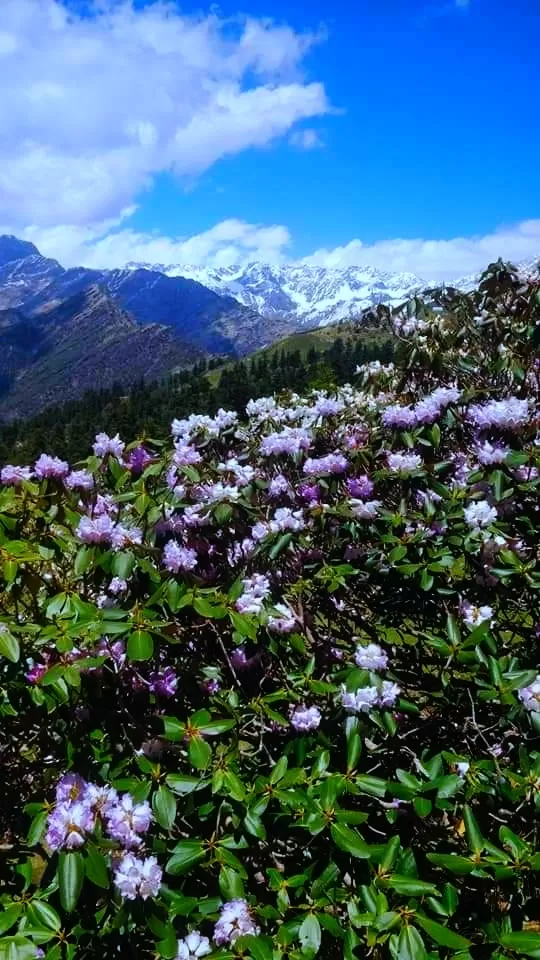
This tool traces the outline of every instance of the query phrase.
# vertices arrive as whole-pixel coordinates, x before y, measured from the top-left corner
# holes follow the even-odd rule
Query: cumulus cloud
[[[283,262],[291,240],[289,229],[280,225],[257,225],[233,218],[220,222],[208,230],[192,236],[173,238],[155,233],[142,233],[129,228],[115,229],[134,212],[134,208],[126,208],[118,218],[93,226],[29,227],[19,231],[19,236],[34,243],[43,254],[56,259],[66,266],[81,265],[98,269],[120,267],[130,262],[165,265],[205,265],[219,267],[257,260],[274,263]],[[0,227],[0,234],[13,231]]]
[[[357,238],[334,248],[317,250],[300,261],[295,256],[293,240],[287,226],[251,224],[232,217],[194,236],[173,238],[155,233],[143,233],[131,229],[127,221],[135,208],[127,207],[118,217],[98,225],[42,228],[28,227],[18,232],[22,238],[33,241],[45,255],[54,257],[66,266],[83,265],[96,268],[121,267],[130,261],[169,265],[173,264],[215,267],[234,265],[257,260],[269,263],[298,262],[333,268],[369,265],[388,272],[410,272],[427,281],[449,280],[480,271],[499,257],[515,262],[540,257],[540,219],[532,219],[479,236],[437,240],[397,238],[368,244]],[[11,232],[9,228],[0,226],[0,233]]]
[[[306,258],[306,262],[323,266],[341,268],[363,264],[369,264],[380,269],[395,272],[410,271],[427,280],[438,280],[455,278],[484,269],[487,265],[500,257],[514,262],[540,256],[540,219],[531,219],[512,226],[502,227],[487,235],[439,240],[413,239],[395,239],[366,244],[356,238],[344,245],[331,249],[321,249]]]
[[[310,128],[300,130],[296,130],[292,132],[289,138],[289,142],[291,145],[303,150],[310,150],[320,148],[324,146],[324,143],[317,130]]]
[[[221,158],[248,148],[263,146],[290,132],[297,122],[325,114],[330,109],[322,84],[306,81],[301,72],[302,58],[322,35],[299,32],[266,19],[182,15],[176,3],[156,0],[136,9],[133,0],[90,0],[92,16],[79,15],[63,0],[2,0],[0,40],[0,95],[2,122],[0,129],[0,208],[5,221],[21,227],[30,224],[43,228],[61,223],[73,227],[102,223],[120,215],[159,173],[171,171],[181,177],[198,175]]]

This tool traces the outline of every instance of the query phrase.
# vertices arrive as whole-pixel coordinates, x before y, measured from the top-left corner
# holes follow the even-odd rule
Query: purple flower
[[[278,615],[270,615],[268,621],[268,629],[283,634],[292,632],[297,627],[297,621],[295,616],[291,609],[284,604],[279,603],[275,605],[275,610]]]
[[[69,465],[65,462],[56,457],[53,457],[46,454],[42,454],[35,463],[34,467],[35,475],[41,479],[46,478],[53,478],[62,479],[69,473]]]
[[[468,419],[481,429],[496,428],[506,430],[517,430],[528,423],[530,418],[529,404],[527,400],[512,397],[499,401],[491,400],[484,404],[471,405],[467,412]]]
[[[117,577],[113,577],[110,583],[108,588],[108,592],[114,596],[120,595],[126,592],[128,588],[128,584],[124,579]]]
[[[110,542],[115,525],[113,520],[106,514],[92,518],[85,516],[81,518],[75,532],[78,538],[84,543],[89,544],[106,543]]]
[[[27,466],[19,466],[8,464],[1,469],[0,476],[0,482],[7,486],[18,486],[24,481],[29,481],[33,475],[32,469]]]
[[[391,428],[399,428],[406,429],[416,425],[416,417],[413,408],[409,406],[404,406],[394,405],[389,407],[383,412],[381,420],[384,426]]]
[[[122,667],[126,660],[126,651],[124,641],[120,640],[112,642],[106,638],[103,638],[100,642],[97,648],[97,653],[102,656],[104,655],[109,656],[117,667]]]
[[[484,500],[472,502],[464,511],[464,520],[471,529],[476,530],[487,526],[494,522],[497,518],[497,512],[496,508],[490,506],[488,502]]]
[[[375,671],[386,669],[388,664],[388,656],[378,644],[371,643],[365,646],[358,646],[355,655],[355,662],[359,668]]]
[[[300,732],[309,732],[318,728],[321,721],[321,714],[319,709],[315,707],[304,707],[296,707],[292,713],[290,722],[294,729]]]
[[[477,444],[474,450],[476,456],[481,464],[487,466],[499,463],[503,463],[511,452],[510,447],[500,444],[493,444],[486,440],[481,444]]]
[[[374,484],[366,474],[353,478],[349,479],[346,484],[348,492],[352,497],[362,499],[362,500],[367,499],[372,495],[374,488]]]
[[[104,457],[108,454],[118,459],[121,459],[126,445],[121,441],[118,432],[113,438],[109,437],[106,433],[102,432],[97,434],[93,445],[93,449],[96,456]]]
[[[302,510],[294,511],[287,507],[283,507],[277,509],[269,525],[270,532],[275,533],[288,531],[297,532],[303,530],[305,526]]]
[[[304,429],[300,428],[284,427],[281,432],[270,434],[263,438],[260,447],[260,452],[265,456],[286,454],[291,455],[299,453],[300,451],[309,449],[311,442],[310,436]]]
[[[56,851],[61,849],[74,850],[85,844],[86,835],[94,830],[95,816],[90,807],[83,802],[77,801],[68,803],[60,803],[49,816],[47,824],[47,830],[45,838],[45,843],[51,850]]]
[[[465,623],[471,627],[475,627],[486,621],[493,622],[493,609],[490,605],[476,606],[467,601],[463,601],[461,605],[461,611]]]
[[[270,582],[266,577],[260,574],[254,574],[251,578],[247,578],[242,581],[244,589],[243,593],[236,601],[236,609],[241,613],[245,613],[260,614],[263,608],[264,601],[270,593]]]
[[[350,502],[350,506],[354,517],[358,519],[369,520],[375,519],[382,504],[380,500],[365,501],[352,499]]]
[[[314,476],[326,474],[339,474],[345,472],[350,464],[347,458],[337,451],[320,458],[308,458],[304,465],[304,473],[309,476]]]
[[[382,683],[378,699],[378,704],[383,708],[393,707],[401,692],[399,686],[395,683],[384,680]]]
[[[164,670],[153,672],[150,677],[149,689],[153,692],[161,696],[167,697],[171,697],[175,695],[177,689],[178,679],[172,666],[167,666]]]
[[[231,945],[241,936],[248,935],[257,935],[260,931],[251,918],[247,901],[239,898],[224,904],[221,910],[220,916],[215,926],[213,939],[218,946]]]
[[[192,931],[182,940],[178,940],[177,945],[177,954],[175,960],[198,960],[212,952],[212,948],[208,937],[204,937],[197,931]]]
[[[537,675],[534,681],[530,684],[518,691],[518,695],[524,706],[529,712],[536,713],[540,713],[540,675]]]
[[[178,467],[197,464],[201,461],[201,455],[196,449],[188,444],[181,442],[175,443],[175,451],[173,457],[173,462],[174,466]]]
[[[282,474],[278,474],[270,482],[268,490],[269,496],[275,498],[284,495],[290,496],[291,492],[290,484],[286,477]]]
[[[127,853],[114,868],[114,882],[123,897],[129,900],[134,900],[139,896],[143,899],[157,896],[161,885],[162,877],[162,871],[158,864],[156,857],[152,856],[144,860],[136,858],[133,854]]]
[[[73,773],[67,773],[58,781],[55,794],[57,803],[69,803],[84,799],[85,794],[87,787],[87,783],[80,775]]]
[[[379,692],[377,687],[373,686],[362,687],[353,692],[348,692],[345,687],[342,688],[341,697],[341,701],[344,708],[350,713],[358,713],[369,712],[369,710],[377,705],[379,698]]]
[[[129,470],[134,474],[141,474],[145,469],[153,460],[152,456],[142,444],[131,450],[126,459],[125,463]]]
[[[318,484],[311,484],[303,483],[298,489],[298,493],[301,498],[308,501],[309,505],[317,505],[320,499],[321,493]]]
[[[71,490],[79,489],[82,490],[91,490],[94,486],[94,478],[90,472],[86,470],[79,470],[68,473],[64,480],[66,487]]]
[[[119,841],[125,848],[136,847],[140,845],[142,841],[140,835],[146,832],[149,828],[151,820],[151,811],[147,800],[137,805],[130,794],[124,794],[119,798],[117,803],[107,809],[106,816],[107,831],[112,838]]]
[[[387,453],[387,463],[388,469],[401,475],[407,475],[415,472],[422,468],[422,457],[416,454],[401,452]]]
[[[165,546],[163,552],[163,564],[168,571],[175,573],[182,571],[191,571],[197,564],[197,554],[195,550],[183,546],[174,540],[170,540]]]
[[[140,545],[142,542],[142,530],[135,527],[127,527],[121,524],[116,524],[113,528],[111,536],[111,544],[114,550],[118,550],[122,549],[126,546],[131,545]]]

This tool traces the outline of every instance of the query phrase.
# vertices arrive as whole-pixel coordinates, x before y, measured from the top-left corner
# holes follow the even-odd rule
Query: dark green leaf
[[[78,900],[82,887],[84,875],[84,860],[82,854],[78,852],[60,853],[57,874],[61,903],[66,912],[71,912],[74,908]]]

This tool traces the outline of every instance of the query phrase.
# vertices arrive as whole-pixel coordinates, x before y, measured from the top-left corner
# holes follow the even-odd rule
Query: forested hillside
[[[32,419],[0,426],[0,460],[27,462],[45,448],[56,455],[75,459],[85,456],[96,430],[119,431],[129,440],[142,436],[155,437],[166,433],[172,419],[195,413],[214,414],[221,406],[242,411],[249,399],[287,390],[300,392],[312,387],[325,387],[345,382],[353,376],[357,366],[372,359],[386,362],[391,359],[394,347],[393,336],[384,325],[388,315],[383,309],[375,327],[351,324],[295,335],[243,361],[224,364],[219,361],[201,361],[190,370],[184,370],[162,381],[148,382],[142,380],[128,388],[120,383],[108,390],[87,392],[81,400],[50,408]]]

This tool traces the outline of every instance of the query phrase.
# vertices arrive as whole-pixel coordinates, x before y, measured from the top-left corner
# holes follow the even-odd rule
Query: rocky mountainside
[[[412,273],[388,273],[369,266],[333,269],[302,264],[274,265],[252,263],[240,268],[234,267],[217,269],[159,264],[152,267],[170,277],[184,277],[196,280],[215,291],[232,296],[240,303],[257,311],[267,319],[283,317],[297,326],[319,326],[356,317],[365,309],[380,303],[399,305],[428,284]],[[131,263],[127,267],[136,272],[142,265]]]
[[[56,261],[42,256],[34,245],[11,237],[0,237],[0,309],[19,309],[25,316],[36,317],[96,284],[106,289],[139,324],[156,323],[171,327],[180,338],[207,352],[240,355],[264,345],[292,329],[286,319],[276,317],[270,322],[249,305],[242,304],[226,292],[215,292],[196,281],[179,276],[170,277],[159,271],[150,269],[98,271],[81,267],[65,269]]]
[[[0,311],[0,387],[2,391],[2,416],[8,419],[16,414],[32,415],[52,403],[75,399],[86,390],[108,388],[114,383],[129,384],[143,378],[150,381],[166,375],[172,368],[194,362],[202,356],[202,352],[192,345],[183,343],[171,328],[157,324],[139,324],[123,310],[104,287],[91,285],[71,298],[42,310],[40,314],[29,318],[16,309]]]

